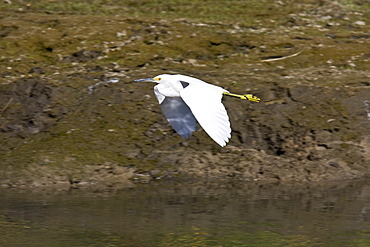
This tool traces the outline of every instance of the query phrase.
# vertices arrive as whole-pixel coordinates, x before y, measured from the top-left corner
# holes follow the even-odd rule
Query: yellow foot
[[[235,97],[239,98],[240,99],[252,101],[256,102],[260,102],[260,98],[257,97],[252,94],[247,94],[241,95],[225,92],[223,94],[228,96]]]

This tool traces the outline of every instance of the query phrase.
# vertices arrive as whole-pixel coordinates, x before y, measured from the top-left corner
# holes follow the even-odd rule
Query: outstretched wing
[[[225,108],[221,101],[222,97],[222,93],[227,91],[221,88],[210,84],[204,83],[194,83],[196,84],[191,84],[180,92],[181,96],[184,101],[189,107],[197,120],[202,127],[211,138],[222,147],[225,146],[231,136],[231,131],[229,119]]]
[[[196,126],[196,120],[192,112],[188,106],[181,97],[165,97],[160,105],[163,112],[168,121],[176,132],[181,136],[185,138],[189,137],[195,130]]]

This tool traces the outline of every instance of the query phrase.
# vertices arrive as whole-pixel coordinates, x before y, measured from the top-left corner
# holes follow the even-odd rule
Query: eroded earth
[[[130,9],[138,7],[132,2],[115,15],[90,12],[48,10],[36,5],[7,1],[1,5],[0,34],[0,186],[5,187],[32,188],[54,187],[60,189],[75,187],[93,187],[106,188],[129,186],[136,182],[147,182],[160,179],[195,179],[280,182],[324,181],[357,178],[369,175],[370,167],[370,28],[370,7],[367,1],[325,1],[306,0],[299,3],[292,1],[264,1],[243,13],[240,9],[228,8],[224,12],[229,18],[210,19],[185,16],[169,14],[182,7],[170,5],[160,8],[164,16],[137,12],[130,15]],[[153,94],[153,84],[132,82],[136,79],[152,77],[165,73],[177,73],[189,75],[223,87],[234,93],[252,93],[262,99],[261,103],[247,102],[232,98],[224,98],[233,131],[229,144],[222,148],[212,141],[200,127],[189,139],[183,139],[174,132],[164,117]]]

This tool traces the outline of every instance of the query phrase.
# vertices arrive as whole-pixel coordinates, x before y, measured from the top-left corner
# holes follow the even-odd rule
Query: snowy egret
[[[231,93],[221,87],[213,85],[192,77],[183,75],[177,75],[163,74],[152,78],[134,80],[137,81],[145,81],[158,83],[154,88],[154,92],[164,114],[168,121],[177,133],[181,136],[187,139],[195,130],[197,120],[201,126],[212,139],[221,146],[225,146],[231,136],[231,131],[229,119],[225,108],[221,101],[223,95],[231,96],[256,102],[261,100],[252,94],[239,95]]]

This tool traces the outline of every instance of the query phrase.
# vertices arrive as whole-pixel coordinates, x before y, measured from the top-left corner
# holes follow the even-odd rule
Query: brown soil
[[[153,19],[37,12],[24,10],[3,13],[0,23],[0,60],[0,186],[7,187],[56,186],[62,188],[80,187],[95,185],[111,187],[129,185],[133,182],[147,182],[158,179],[189,178],[219,180],[292,182],[348,179],[368,176],[370,169],[370,102],[370,81],[369,62],[370,58],[369,9],[354,9],[329,1],[308,1],[304,11],[280,18],[278,23],[267,25],[269,14],[260,17],[267,22],[251,26],[233,23],[203,23],[198,20],[180,19],[163,20]],[[233,130],[230,143],[224,148],[219,147],[200,129],[188,139],[183,139],[172,130],[162,114],[152,91],[153,84],[132,82],[136,79],[151,77],[164,73],[179,73],[193,76],[223,87],[235,93],[253,93],[263,100],[260,104],[229,98],[224,99]]]

